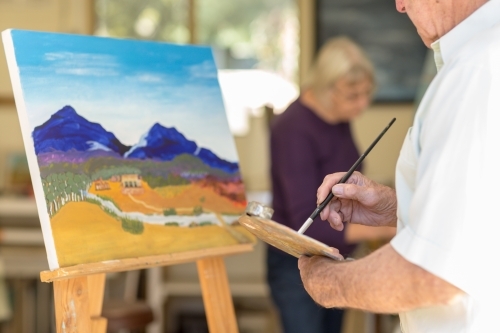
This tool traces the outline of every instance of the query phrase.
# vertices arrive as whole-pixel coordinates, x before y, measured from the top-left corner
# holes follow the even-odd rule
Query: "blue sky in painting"
[[[78,113],[90,121],[100,123],[105,129],[114,133],[124,144],[133,145],[157,122],[166,127],[175,127],[189,139],[196,141],[199,146],[209,148],[221,157],[236,162],[237,157],[227,122],[215,66],[210,48],[195,46],[181,46],[172,44],[72,35],[55,34],[12,30],[17,63],[20,71],[22,88],[32,129],[48,120],[51,115],[66,105],[72,105]]]

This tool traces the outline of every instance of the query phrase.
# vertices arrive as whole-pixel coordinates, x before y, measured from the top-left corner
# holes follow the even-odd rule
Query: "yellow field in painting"
[[[111,198],[119,207],[123,212],[140,212],[145,214],[162,213],[164,209],[175,208],[182,215],[184,210],[186,214],[191,214],[193,207],[198,206],[202,207],[204,211],[209,212],[213,211],[228,214],[238,214],[244,211],[245,205],[236,203],[216,193],[210,187],[202,187],[195,184],[174,186],[169,186],[151,189],[146,182],[142,182],[143,193],[139,194],[128,195],[121,192],[121,187],[119,182],[109,182],[110,188],[109,190],[96,191],[94,183],[90,188],[89,192],[94,194]]]
[[[77,264],[99,262],[107,260],[129,258],[188,251],[214,247],[226,246],[238,244],[237,240],[225,228],[218,226],[179,227],[144,224],[144,232],[139,235],[134,235],[124,231],[120,222],[103,212],[98,205],[85,202],[72,202],[65,205],[51,220],[52,231],[60,267],[65,267]],[[226,226],[232,230],[228,230],[242,234],[250,241],[255,241],[255,237],[249,233],[241,226]]]

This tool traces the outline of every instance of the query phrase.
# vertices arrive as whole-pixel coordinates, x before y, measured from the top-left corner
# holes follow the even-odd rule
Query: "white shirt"
[[[500,0],[490,0],[433,45],[437,62],[442,62],[442,66],[426,93],[415,116],[413,127],[409,131],[402,148],[396,169],[396,188],[398,200],[398,233],[391,243],[395,250],[406,259],[463,290],[467,294],[447,306],[423,308],[400,314],[402,330],[406,333],[419,333],[500,332],[500,113]]]

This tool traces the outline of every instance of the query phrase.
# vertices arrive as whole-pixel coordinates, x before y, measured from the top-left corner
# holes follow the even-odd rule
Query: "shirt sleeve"
[[[500,144],[500,72],[497,67],[495,72],[485,64],[470,64],[459,68],[453,68],[442,76],[437,76],[423,100],[410,135],[411,151],[402,152],[398,161],[397,178],[401,164],[408,164],[412,157],[407,154],[415,155],[414,171],[415,179],[412,198],[406,208],[399,205],[400,195],[407,195],[398,191],[398,209],[409,209],[397,215],[409,217],[404,221],[399,221],[400,230],[391,243],[395,250],[409,261],[425,269],[469,293],[480,291],[479,276],[486,279],[499,276],[487,262],[497,262],[495,245],[498,241],[499,217],[500,182],[498,177]]]

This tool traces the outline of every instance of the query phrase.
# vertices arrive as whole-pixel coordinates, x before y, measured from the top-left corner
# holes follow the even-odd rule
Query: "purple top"
[[[356,161],[360,156],[355,145],[351,132],[349,123],[329,124],[320,119],[313,111],[297,100],[289,106],[285,112],[274,120],[271,127],[271,170],[274,214],[272,219],[295,230],[299,229],[316,207],[316,191],[326,175],[334,172],[347,171]],[[340,250],[340,254],[347,255],[354,249],[355,245],[345,243],[344,231],[340,232],[331,228],[328,222],[323,221],[318,217],[304,234]]]

